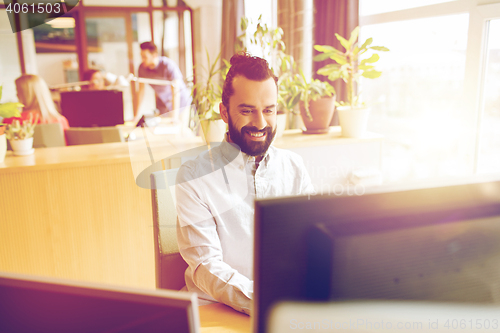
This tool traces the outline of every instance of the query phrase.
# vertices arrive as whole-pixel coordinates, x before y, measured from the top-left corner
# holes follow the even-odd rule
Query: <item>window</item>
[[[368,15],[360,17],[362,40],[373,36],[374,44],[388,47],[392,51],[382,54],[378,66],[383,73],[381,77],[375,80],[364,79],[361,83],[362,96],[372,108],[369,125],[369,130],[383,134],[386,138],[384,145],[383,169],[385,182],[467,176],[479,172],[500,171],[499,148],[500,144],[498,114],[500,71],[499,47],[500,33],[498,20],[490,22],[488,50],[481,44],[487,25],[487,17],[497,13],[500,19],[500,4],[479,6],[472,0],[438,1],[417,1],[426,7],[412,8],[411,1],[377,1],[377,12],[372,1],[360,0],[360,12],[373,14],[383,12],[383,15]],[[479,107],[482,95],[484,111]],[[487,56],[487,62],[480,61]],[[483,62],[487,66],[482,69]]]
[[[500,172],[500,19],[489,21],[487,44],[487,59],[485,68],[483,98],[483,105],[480,126],[480,135],[478,157],[478,173]]]

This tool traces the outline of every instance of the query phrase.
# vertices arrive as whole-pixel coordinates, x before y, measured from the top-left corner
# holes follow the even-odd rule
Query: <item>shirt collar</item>
[[[238,152],[242,154],[243,158],[243,166],[251,162],[255,163],[255,156],[251,156],[245,153],[241,152],[239,146],[233,143],[229,142],[228,137],[228,132],[226,132],[223,140],[221,146],[221,150],[222,154],[228,161],[232,161]],[[272,157],[271,157],[274,153],[275,148],[271,145],[266,152],[263,157],[260,163],[267,165]],[[240,164],[241,159],[238,159],[238,164]]]

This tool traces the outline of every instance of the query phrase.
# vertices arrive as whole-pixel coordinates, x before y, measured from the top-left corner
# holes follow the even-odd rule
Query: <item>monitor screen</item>
[[[86,91],[73,91],[61,93],[61,112],[67,119],[70,127],[97,127],[114,126],[124,123],[124,109],[122,92],[117,90],[90,90]]]
[[[191,293],[165,290],[147,290],[71,281],[45,277],[39,277],[7,273],[0,273],[0,332],[162,332],[198,332],[200,327],[196,294]]]
[[[391,299],[489,303],[500,302],[500,213],[500,181],[393,192],[346,196],[331,195],[257,200],[255,206],[255,274],[254,327],[256,332],[264,332],[267,316],[272,306],[278,302],[287,300],[328,301],[332,300]]]

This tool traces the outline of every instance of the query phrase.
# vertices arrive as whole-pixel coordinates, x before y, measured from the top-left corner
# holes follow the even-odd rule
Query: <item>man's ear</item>
[[[228,118],[228,109],[224,106],[222,102],[219,105],[219,109],[221,117],[225,123],[228,123],[229,119]]]

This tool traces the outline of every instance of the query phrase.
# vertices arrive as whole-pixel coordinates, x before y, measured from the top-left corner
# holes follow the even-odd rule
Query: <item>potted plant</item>
[[[212,64],[207,50],[207,57],[209,68],[207,72],[207,77],[205,81],[197,83],[192,87],[192,93],[193,105],[195,106],[197,115],[199,119],[201,128],[205,142],[220,142],[223,140],[227,125],[220,116],[219,105],[222,101],[222,87],[216,80],[218,74],[222,75],[222,80],[224,80],[230,65],[224,58],[223,60],[224,66],[223,66],[216,69],[219,61],[220,53]]]
[[[20,117],[21,115],[19,108],[23,106],[21,103],[9,102],[11,103],[0,103],[0,118]],[[0,123],[0,163],[3,163],[6,154],[7,148],[6,138],[5,131],[6,124]],[[2,96],[2,86],[0,86],[0,101]]]
[[[30,119],[21,121],[17,119],[13,120],[12,124],[7,124],[5,131],[6,136],[12,148],[14,155],[20,156],[32,154],[34,152],[33,145],[33,136],[36,124],[38,119],[34,118],[30,114]]]
[[[372,79],[378,78],[381,74],[372,64],[378,61],[380,58],[376,51],[385,52],[390,50],[382,46],[370,46],[374,39],[368,38],[360,47],[358,43],[359,27],[356,27],[351,33],[349,41],[336,33],[335,36],[346,50],[343,52],[327,45],[315,45],[314,48],[321,53],[314,58],[315,61],[322,61],[328,59],[332,59],[335,63],[326,65],[317,71],[318,74],[327,76],[329,80],[334,81],[341,78],[346,84],[347,88],[347,101],[340,101],[337,105],[340,125],[342,129],[342,135],[348,137],[361,137],[365,132],[368,120],[369,110],[361,101],[359,95],[355,90],[355,83],[359,83],[361,77]]]
[[[291,94],[287,98],[291,104],[299,102],[301,116],[306,128],[303,134],[319,134],[328,132],[330,123],[334,113],[335,105],[335,90],[329,83],[314,79],[308,81],[300,68],[298,73],[294,74],[290,83]]]

